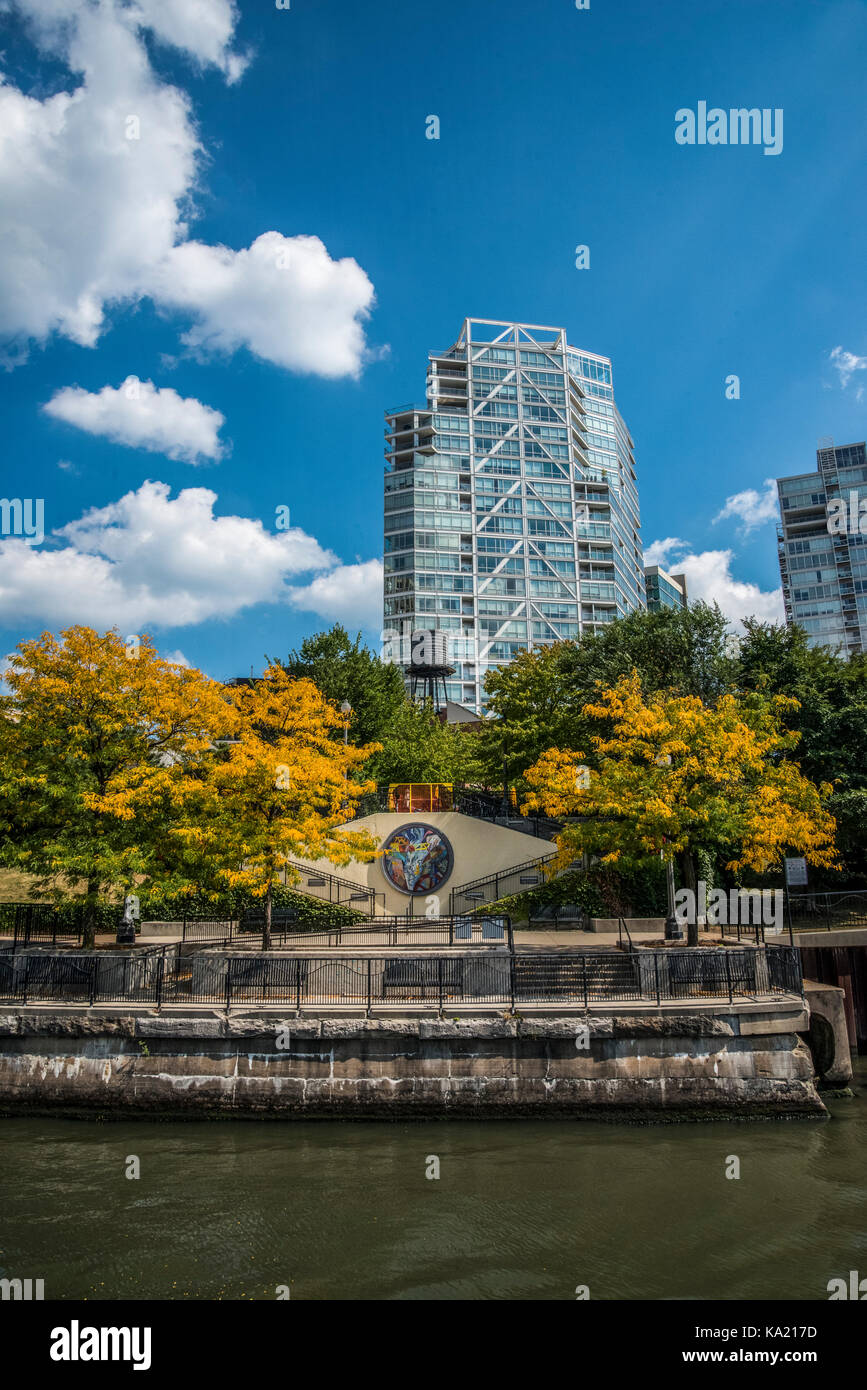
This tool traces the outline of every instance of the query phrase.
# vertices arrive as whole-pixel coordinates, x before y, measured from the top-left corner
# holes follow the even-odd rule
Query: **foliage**
[[[566,682],[565,671],[574,643],[560,642],[528,651],[521,651],[508,666],[489,670],[484,681],[490,717],[483,727],[477,747],[484,769],[483,776],[490,786],[518,782],[545,749],[554,746],[568,747],[581,740],[575,735],[587,733],[587,724],[581,717],[581,702],[578,693]]]
[[[270,666],[260,682],[232,687],[227,732],[231,735],[220,756],[211,760],[202,779],[189,783],[186,812],[173,829],[173,835],[183,844],[190,878],[187,890],[191,893],[209,876],[229,888],[243,888],[264,901],[263,947],[268,949],[273,891],[285,872],[292,882],[300,878],[291,861],[326,859],[341,866],[353,859],[372,860],[379,851],[375,840],[365,832],[339,829],[351,817],[353,803],[371,786],[352,781],[349,775],[376,752],[376,745],[357,747],[333,736],[342,726],[342,716],[309,679],[295,680],[280,666]]]
[[[492,720],[485,726],[482,753],[487,776],[495,783],[502,783],[504,763],[509,781],[517,784],[547,748],[585,745],[594,731],[585,714],[585,706],[596,697],[600,688],[611,687],[635,669],[646,691],[668,690],[710,701],[725,692],[737,669],[725,651],[726,621],[718,607],[698,603],[686,609],[634,613],[576,641],[565,641],[520,654],[508,667],[489,670],[485,684]]]
[[[696,884],[695,853],[699,848],[721,856],[733,872],[748,866],[761,872],[780,863],[786,851],[803,855],[812,863],[830,867],[836,863],[833,816],[827,811],[830,784],[813,785],[787,757],[799,738],[783,726],[783,716],[796,706],[788,697],[725,694],[709,707],[697,697],[655,692],[645,696],[635,672],[583,709],[600,730],[591,737],[593,754],[551,748],[526,775],[531,791],[526,807],[558,817],[577,816],[560,835],[561,863],[583,851],[600,857],[601,864],[637,866],[678,858],[686,887]],[[580,767],[591,767],[589,778],[579,774]]]
[[[636,670],[643,689],[649,692],[667,690],[686,696],[693,696],[708,704],[717,699],[730,686],[735,665],[725,652],[726,620],[718,607],[699,602],[685,609],[667,609],[657,612],[638,611],[585,636],[564,653],[564,678],[588,700],[599,685],[609,688]]]
[[[823,648],[810,647],[803,629],[748,621],[738,667],[738,682],[743,689],[791,696],[799,702],[788,721],[799,733],[798,760],[805,775],[816,781],[834,781],[834,790],[828,808],[838,821],[838,848],[849,877],[867,877],[867,655],[857,654],[847,660]]]
[[[349,740],[358,745],[383,741],[388,735],[395,719],[408,702],[401,667],[381,661],[378,656],[362,643],[360,632],[352,642],[345,628],[338,624],[329,630],[308,638],[280,664],[291,677],[312,680],[325,697],[339,706],[347,700],[352,708],[349,726]]]
[[[558,874],[539,886],[504,898],[485,909],[507,911],[514,920],[526,920],[544,907],[578,904],[589,917],[631,916],[648,917],[665,915],[667,904],[664,865],[660,860],[644,866],[616,868],[612,866],[592,865],[589,870],[572,870]]]
[[[434,782],[458,784],[473,782],[479,776],[477,735],[457,725],[448,725],[441,722],[429,703],[419,704],[407,700],[397,712],[390,729],[383,739],[381,748],[367,764],[365,771],[380,784],[399,782]]]
[[[158,873],[158,849],[188,781],[200,771],[210,755],[213,730],[221,724],[226,708],[220,686],[202,674],[162,660],[146,635],[131,655],[116,629],[101,635],[88,627],[72,627],[56,637],[49,633],[18,645],[5,676],[9,693],[0,698],[0,820],[7,862],[36,876],[35,896],[69,897],[69,884],[81,880],[86,886],[86,940],[92,940],[97,906],[134,884],[145,885]]]
[[[242,887],[224,891],[220,897],[212,899],[202,897],[170,898],[153,894],[141,903],[141,921],[180,921],[185,917],[201,917],[218,921],[239,920],[248,911],[261,911],[262,905],[261,899]],[[281,884],[274,884],[272,891],[273,909],[292,909],[299,929],[312,928],[330,923],[337,925],[349,925],[364,918],[364,914],[350,908],[333,904],[293,891]]]

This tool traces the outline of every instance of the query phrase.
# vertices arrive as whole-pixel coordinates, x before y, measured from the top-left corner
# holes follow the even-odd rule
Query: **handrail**
[[[461,894],[466,894],[470,891],[482,888],[493,882],[495,886],[495,895],[499,879],[527,872],[532,869],[537,869],[557,858],[558,850],[549,854],[533,859],[514,866],[503,868],[485,876],[454,887],[450,891],[450,907],[453,915],[456,895]],[[496,897],[490,901],[497,901]]]
[[[794,945],[794,931],[832,930],[836,927],[849,927],[853,929],[867,925],[867,888],[850,888],[845,890],[819,891],[812,893],[792,895],[789,890],[785,889],[785,905],[790,941]],[[842,917],[836,917],[836,912],[844,906],[848,898],[860,910],[857,914],[861,921],[847,921]]]
[[[624,930],[629,944],[629,949],[630,953],[634,952],[636,948],[632,940],[625,917],[621,916],[618,919],[618,945],[622,948],[622,932]]]
[[[342,905],[339,894],[341,888],[348,891],[351,897],[358,899],[363,897],[368,899],[371,912],[375,915],[377,900],[381,900],[382,907],[385,908],[385,891],[380,892],[353,881],[342,878],[327,871],[318,869],[299,861],[287,860],[288,866],[309,877],[319,878],[327,880],[329,888],[328,902],[334,901],[331,895],[331,889],[335,884],[338,890],[337,905]],[[301,884],[286,884],[290,891],[299,891],[310,897],[319,897],[316,893],[307,891]]]
[[[318,939],[327,938],[327,946],[378,944],[398,947],[402,943],[411,949],[439,946],[459,947],[467,938],[460,934],[460,928],[467,925],[484,928],[486,922],[496,922],[505,934],[499,938],[488,938],[493,946],[498,940],[512,952],[514,948],[513,928],[509,914],[480,909],[476,912],[428,919],[403,915],[372,917],[361,923],[312,924],[306,929],[279,928],[272,933],[272,945],[293,950],[306,945],[317,947]],[[235,947],[242,945],[253,950],[259,949],[255,940],[244,940],[237,935],[230,940]],[[384,937],[382,942],[365,943],[361,938]],[[411,938],[424,935],[433,936],[435,940],[421,941]],[[208,941],[206,945],[222,944]]]

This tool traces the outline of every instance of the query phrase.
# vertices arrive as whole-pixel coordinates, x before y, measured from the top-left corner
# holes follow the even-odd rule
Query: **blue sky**
[[[222,678],[254,668],[337,619],[377,641],[381,593],[383,409],[422,397],[427,350],[451,344],[465,315],[564,325],[572,344],[612,356],[616,397],[636,442],[644,546],[671,569],[685,568],[694,593],[718,598],[730,617],[781,614],[773,516],[764,480],[811,467],[820,435],[843,443],[865,438],[867,351],[864,299],[866,6],[858,0],[741,0],[661,3],[597,0],[580,12],[570,0],[471,0],[459,7],[348,0],[293,0],[290,9],[224,0],[102,0],[0,0],[0,325],[5,497],[44,500],[46,540],[0,537],[0,648],[74,622],[154,633],[159,645]],[[675,111],[707,106],[783,109],[783,152],[766,156],[761,146],[676,144]],[[576,245],[590,246],[590,269],[575,269]],[[740,377],[740,400],[725,399],[728,375]],[[426,117],[439,116],[440,139],[426,139]],[[277,528],[278,507],[289,507],[290,529]]]

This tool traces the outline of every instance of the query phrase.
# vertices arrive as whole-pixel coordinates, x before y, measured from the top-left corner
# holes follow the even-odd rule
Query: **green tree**
[[[831,786],[811,783],[788,755],[799,740],[782,722],[795,703],[785,696],[724,694],[710,707],[698,698],[657,691],[645,696],[636,672],[601,693],[584,710],[598,730],[585,751],[551,748],[528,773],[530,807],[558,817],[575,817],[560,835],[561,862],[568,863],[577,851],[598,855],[604,865],[648,866],[661,855],[667,862],[679,861],[684,888],[696,890],[696,862],[702,850],[723,859],[729,870],[780,868],[785,853],[804,854],[812,863],[831,867],[836,863],[834,818],[826,808]],[[689,944],[698,943],[698,924],[690,922]]]
[[[443,724],[428,703],[420,704],[407,700],[396,712],[388,732],[383,737],[381,750],[367,763],[365,771],[380,784],[402,782],[465,784],[478,781],[481,775],[478,753],[478,736],[472,731],[464,730],[460,726]]]
[[[312,680],[325,697],[339,706],[347,700],[352,709],[348,740],[358,746],[384,740],[397,714],[408,702],[400,666],[383,662],[362,642],[360,632],[352,642],[344,626],[337,624],[328,631],[310,636],[280,664],[294,678]]]
[[[20,643],[4,676],[9,693],[0,699],[0,823],[6,846],[5,861],[37,876],[39,892],[61,899],[84,886],[85,944],[92,944],[97,907],[133,887],[142,891],[165,876],[162,848],[189,780],[203,769],[228,708],[220,686],[200,673],[162,660],[146,635],[131,649],[115,630],[102,635],[87,627],[73,627],[56,636],[46,632],[37,640]]]
[[[867,876],[867,656],[861,654],[848,658],[820,647],[811,647],[803,628],[748,621],[738,664],[738,683],[742,689],[790,696],[799,701],[788,722],[801,735],[796,755],[805,774],[813,780],[833,782],[835,789],[828,807],[838,822],[838,844],[845,869],[850,876]]]
[[[608,688],[635,670],[645,691],[670,690],[684,696],[695,696],[707,704],[716,699],[728,688],[736,672],[736,664],[726,656],[725,645],[727,622],[718,606],[698,602],[685,609],[667,609],[657,612],[638,611],[616,621],[572,644],[564,659],[564,676],[581,694],[582,702],[590,698],[599,683]]]
[[[567,666],[574,657],[573,642],[560,642],[519,653],[507,666],[489,669],[485,681],[489,716],[478,736],[478,753],[483,769],[484,780],[491,786],[520,783],[526,770],[551,746],[576,746],[588,732],[587,723],[581,712],[582,696],[566,679]]]
[[[611,687],[635,669],[646,691],[668,690],[709,702],[719,697],[737,676],[737,663],[725,654],[726,621],[718,607],[697,603],[686,609],[633,613],[575,641],[565,641],[520,654],[506,667],[489,671],[485,684],[492,721],[485,727],[482,748],[488,780],[501,784],[504,765],[510,782],[520,782],[524,773],[548,747],[580,746],[591,734],[584,708],[602,687]]]

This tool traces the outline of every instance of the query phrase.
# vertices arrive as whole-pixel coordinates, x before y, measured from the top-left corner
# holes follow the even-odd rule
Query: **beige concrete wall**
[[[343,828],[347,830],[367,830],[381,845],[396,828],[412,822],[423,822],[434,826],[445,834],[452,846],[454,857],[453,871],[440,890],[440,910],[443,915],[449,911],[449,890],[487,875],[545,857],[557,848],[553,842],[531,836],[454,812],[404,813],[379,813],[348,823]],[[385,911],[390,914],[402,914],[408,911],[409,896],[394,889],[387,880],[379,859],[367,864],[355,862],[340,867],[324,859],[316,861],[298,860],[316,870],[334,874],[385,896]],[[424,916],[426,899],[421,895],[415,898],[415,915]]]

